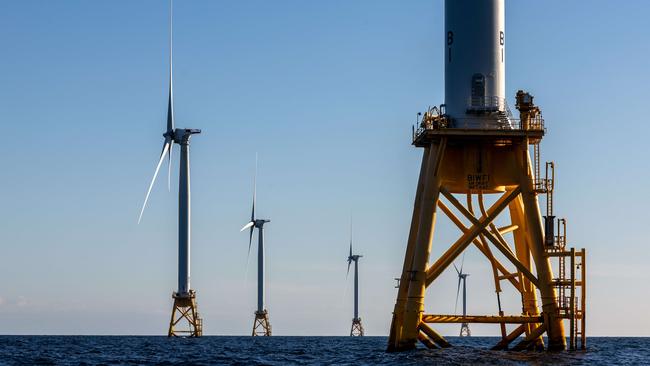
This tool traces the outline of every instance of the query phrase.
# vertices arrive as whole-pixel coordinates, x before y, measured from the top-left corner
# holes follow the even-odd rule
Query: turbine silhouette
[[[469,274],[463,272],[464,262],[464,253],[463,255],[460,270],[458,268],[455,263],[453,264],[458,276],[458,282],[456,298],[455,307],[454,313],[456,313],[461,285],[462,281],[463,295],[463,317],[467,316],[466,307],[467,303],[466,282],[467,277]],[[460,336],[471,336],[471,332],[469,328],[468,323],[464,322],[461,325]]]
[[[349,274],[351,263],[354,262],[354,316],[352,320],[352,325],[350,333],[350,336],[364,336],[364,331],[359,314],[358,308],[359,300],[358,268],[359,259],[363,256],[361,255],[353,254],[352,243],[352,225],[350,225],[350,239],[349,254],[347,260],[348,264],[346,278]]]
[[[247,263],[250,255],[254,230],[258,229],[258,267],[257,271],[258,289],[257,309],[255,313],[252,336],[271,336],[271,327],[268,314],[264,304],[265,287],[264,268],[265,264],[264,257],[264,225],[271,221],[267,219],[258,219],[255,214],[256,200],[257,155],[256,155],[255,173],[254,177],[253,194],[251,216],[250,221],[239,231],[249,230],[249,237],[248,254]]]

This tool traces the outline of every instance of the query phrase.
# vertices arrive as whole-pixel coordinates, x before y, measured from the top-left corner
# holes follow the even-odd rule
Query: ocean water
[[[588,350],[582,351],[553,353],[493,351],[488,350],[499,339],[490,337],[450,338],[454,348],[431,350],[420,348],[413,351],[398,353],[385,353],[387,337],[284,337],[276,336],[268,338],[209,336],[196,339],[189,339],[148,336],[0,336],[0,364],[5,365],[172,365],[182,364],[211,365],[284,365],[288,364],[307,365],[480,365],[542,365],[546,364],[583,365],[650,365],[650,338],[621,338],[593,337],[588,339]]]

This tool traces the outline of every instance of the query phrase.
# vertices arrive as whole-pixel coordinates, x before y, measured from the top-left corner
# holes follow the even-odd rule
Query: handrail
[[[487,97],[470,97],[468,100],[468,108],[472,107],[474,111],[491,112],[490,118],[481,117],[465,118],[452,118],[446,114],[444,106],[445,105],[430,107],[423,113],[418,113],[422,118],[417,121],[418,125],[413,127],[412,133],[414,142],[422,133],[428,130],[459,129],[468,130],[468,129],[491,130],[517,130],[538,131],[545,132],[544,120],[540,114],[528,118],[524,121],[515,118],[505,98],[494,96]]]
[[[506,118],[500,119],[484,119],[478,118],[456,119],[446,119],[447,123],[446,124],[434,123],[425,123],[424,119],[418,128],[414,128],[414,138],[418,136],[422,133],[428,130],[438,130],[447,129],[451,130],[458,129],[474,129],[497,130],[518,130],[541,131],[545,131],[545,126],[544,119],[540,116],[528,120],[528,128],[524,129],[523,122],[519,119]],[[440,120],[446,116],[439,116]]]
[[[468,110],[505,110],[507,106],[507,100],[504,98],[496,96],[483,96],[479,97],[473,96],[475,97],[469,97],[467,101],[468,102],[467,106]]]

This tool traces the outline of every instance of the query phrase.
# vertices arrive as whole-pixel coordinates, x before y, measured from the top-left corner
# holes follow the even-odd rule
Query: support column
[[[576,282],[575,279],[575,275],[576,255],[575,248],[570,248],[570,283],[571,281],[570,290],[570,313],[569,311],[570,319],[570,337],[569,350],[575,350],[577,346],[576,331],[575,327],[576,323],[576,316],[575,312],[576,308],[575,297],[576,296],[575,289]]]
[[[364,336],[364,329],[360,318],[356,317],[355,317],[352,322],[351,333],[350,331],[350,336],[357,337],[358,337]]]
[[[403,265],[402,273],[400,278],[398,292],[389,334],[388,352],[399,350],[399,340],[401,339],[403,318],[409,286],[409,272],[412,265],[413,254],[420,220],[420,212],[422,199],[422,195],[427,175],[427,168],[431,149],[427,147],[424,149],[414,203],[412,218]]]
[[[563,324],[558,313],[556,294],[552,284],[551,266],[545,252],[541,215],[536,195],[533,189],[533,176],[526,141],[520,148],[518,159],[520,170],[520,179],[521,195],[523,204],[526,228],[530,239],[530,248],[537,272],[542,304],[542,310],[545,321],[549,350],[566,350],[566,342]]]
[[[253,327],[252,336],[271,336],[272,334],[268,313],[265,309],[262,311],[255,311],[255,317]]]
[[[586,251],[583,247],[581,250],[581,328],[581,348],[582,350],[586,349],[586,335],[585,331],[586,319]]]
[[[530,247],[528,242],[526,225],[524,215],[523,202],[520,196],[508,205],[512,224],[518,226],[518,229],[513,232],[513,236],[514,240],[517,259],[532,272],[531,256]],[[520,273],[519,278],[521,285],[522,315],[539,315],[536,290],[533,284],[524,276]],[[541,324],[531,323],[533,324],[525,324],[525,332],[527,336],[530,332]],[[535,342],[535,349],[544,349],[544,342],[541,336]]]
[[[188,294],[182,296],[176,293],[173,294],[174,301],[171,318],[168,331],[168,336],[171,337],[183,336],[190,337],[198,337],[202,336],[202,320],[199,315],[196,300],[196,296],[194,291],[190,290]],[[186,327],[179,327],[184,323]]]
[[[180,153],[179,190],[178,233],[178,289],[177,291],[179,295],[188,295],[190,288],[190,271],[191,215],[190,171],[189,156],[189,134],[183,137],[180,143],[181,149]]]
[[[254,225],[258,230],[258,265],[257,272],[258,278],[257,309],[254,314],[255,314],[252,336],[271,336],[271,328],[268,311],[265,307],[265,267],[264,228],[264,224],[270,220],[260,220],[256,220]]]
[[[358,313],[358,308],[359,300],[358,302],[359,297],[358,288],[359,290],[358,283],[358,260],[359,259],[355,260],[355,267],[354,288],[354,318],[357,319],[359,318]]]
[[[426,285],[426,269],[432,242],[438,197],[440,192],[441,178],[439,171],[446,145],[446,139],[442,138],[439,143],[432,143],[430,147],[429,158],[427,162],[425,181],[420,207],[419,222],[411,266],[407,274],[403,274],[402,279],[406,275],[408,283],[408,289],[401,334],[393,343],[397,343],[396,350],[402,350],[415,348],[419,333],[419,326],[424,306],[424,300]]]
[[[264,237],[263,224],[258,227],[258,267],[257,271],[258,277],[258,291],[257,312],[261,312],[265,310],[264,303]]]
[[[358,257],[354,261],[355,265],[354,282],[354,317],[352,321],[352,325],[350,335],[353,336],[364,336],[364,331],[359,314],[359,288],[358,283],[359,285],[358,278]]]

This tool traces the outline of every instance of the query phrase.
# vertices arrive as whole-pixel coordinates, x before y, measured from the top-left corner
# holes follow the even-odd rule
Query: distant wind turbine
[[[264,267],[265,263],[264,258],[264,225],[271,221],[267,219],[258,219],[255,214],[256,202],[256,187],[257,165],[257,156],[256,158],[255,173],[254,178],[251,220],[239,231],[249,230],[249,239],[248,254],[250,257],[254,229],[258,229],[258,290],[257,309],[255,313],[252,336],[271,336],[271,327],[268,312],[264,304],[264,297],[265,293],[264,286]]]
[[[352,225],[350,225],[350,239],[349,254],[347,260],[348,264],[346,277],[349,276],[350,268],[352,262],[354,262],[354,317],[352,320],[352,325],[350,333],[350,336],[364,336],[364,329],[361,322],[361,318],[359,316],[359,295],[358,272],[358,263],[362,255],[353,254],[352,243]]]
[[[453,264],[458,276],[458,282],[456,299],[454,312],[456,313],[456,311],[458,304],[458,300],[460,291],[461,283],[462,281],[463,295],[463,317],[466,317],[467,314],[466,309],[467,302],[466,281],[468,274],[463,272],[464,260],[464,254],[463,256],[460,269],[459,271],[458,267],[454,264]],[[460,335],[461,337],[466,336],[471,336],[471,332],[469,328],[468,323],[464,322],[461,324]]]

